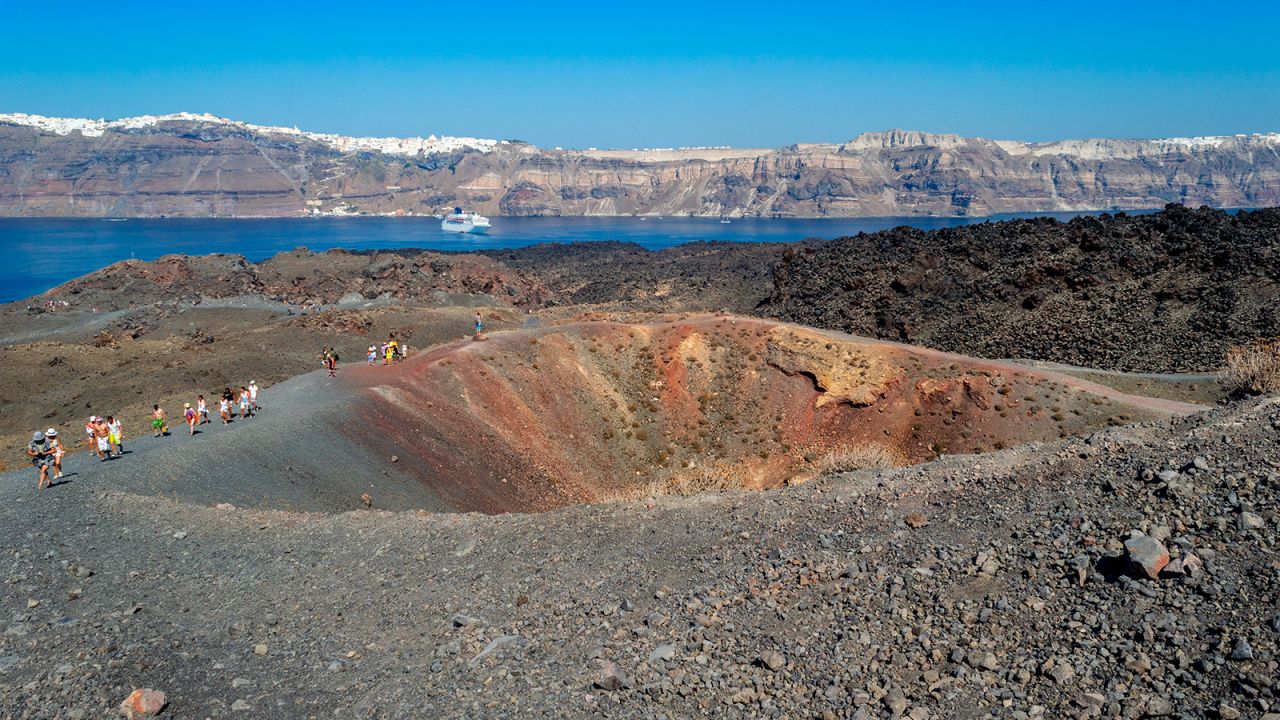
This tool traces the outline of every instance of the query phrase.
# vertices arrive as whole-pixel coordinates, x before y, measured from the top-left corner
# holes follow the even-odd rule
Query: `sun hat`
[[[190,408],[191,406],[192,405],[188,402],[186,403],[184,403],[184,408]]]
[[[56,437],[58,434],[56,428],[50,428],[45,431],[45,437]]]
[[[42,442],[45,438],[45,434],[39,431],[35,431],[32,436],[32,442]]]
[[[98,416],[92,414],[89,418],[89,422],[95,422],[98,420]]]

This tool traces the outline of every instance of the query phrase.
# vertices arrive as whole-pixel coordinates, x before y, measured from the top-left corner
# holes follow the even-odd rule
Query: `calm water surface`
[[[1006,215],[980,218],[735,219],[727,225],[714,218],[493,218],[494,229],[485,237],[441,232],[437,218],[199,219],[32,219],[0,218],[0,303],[26,298],[114,262],[131,258],[151,260],[170,253],[196,254],[223,253],[239,254],[254,262],[301,246],[320,251],[335,248],[356,249],[419,248],[456,251],[519,247],[546,242],[629,241],[654,250],[694,241],[783,242],[815,237],[825,239],[907,225],[929,230],[1021,216]],[[1050,214],[1064,220],[1077,214]]]

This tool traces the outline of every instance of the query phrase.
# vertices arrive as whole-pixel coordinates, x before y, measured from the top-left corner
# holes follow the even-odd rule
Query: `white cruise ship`
[[[488,218],[478,214],[463,212],[461,208],[455,208],[454,214],[443,217],[441,224],[441,229],[448,232],[482,234],[488,232],[491,226]]]

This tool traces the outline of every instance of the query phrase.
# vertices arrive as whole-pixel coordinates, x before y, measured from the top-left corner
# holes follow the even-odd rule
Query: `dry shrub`
[[[882,469],[895,467],[903,463],[901,459],[893,450],[883,445],[875,444],[840,447],[828,453],[817,462],[817,469],[821,475],[830,475],[866,469]]]
[[[1280,391],[1280,338],[1257,339],[1249,344],[1234,347],[1227,353],[1224,379],[1235,390],[1259,394]]]

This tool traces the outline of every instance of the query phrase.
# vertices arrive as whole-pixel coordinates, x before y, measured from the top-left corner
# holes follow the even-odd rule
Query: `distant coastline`
[[[107,121],[0,114],[0,217],[191,217],[418,216],[438,214],[459,206],[492,217],[643,217],[778,218],[992,217],[1013,213],[1100,212],[1159,209],[1170,203],[1232,207],[1280,206],[1280,133],[1136,140],[1102,138],[1031,143],[902,130],[863,133],[846,142],[794,144],[778,148],[667,148],[621,150],[541,148],[521,141],[427,135],[415,138],[360,138],[251,124],[208,115],[182,113]]]

